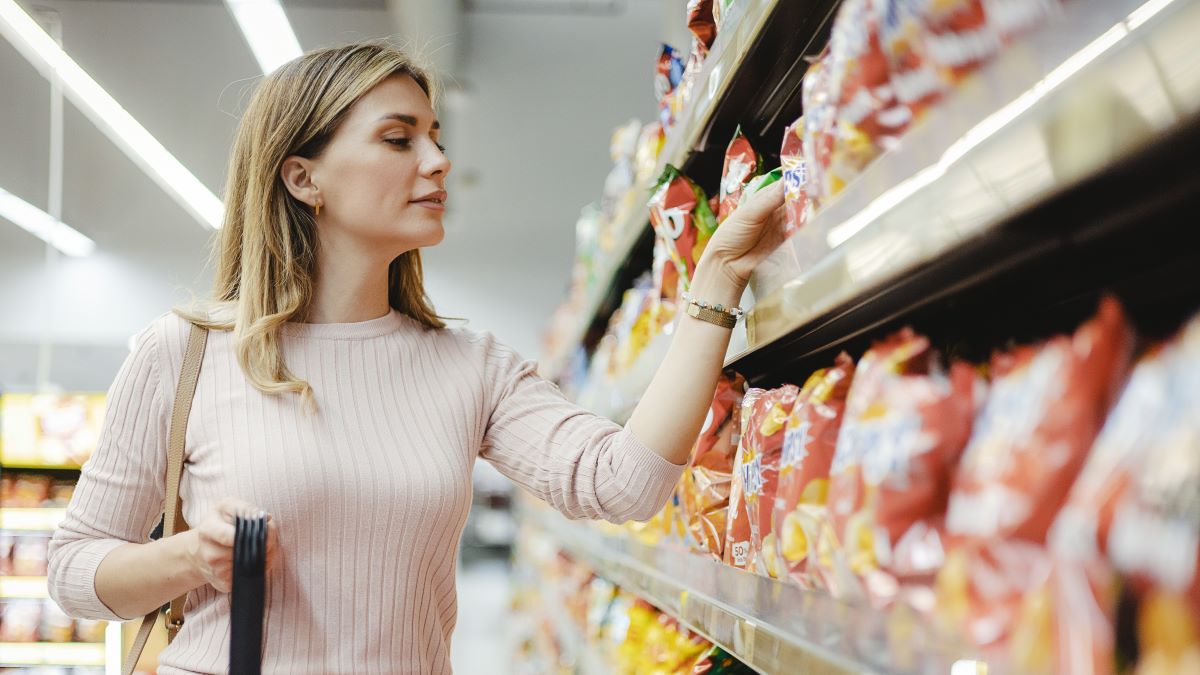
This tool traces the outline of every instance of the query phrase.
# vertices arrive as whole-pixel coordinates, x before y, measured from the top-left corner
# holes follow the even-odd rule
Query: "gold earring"
[[[317,202],[315,208],[315,216],[319,216],[321,208],[321,202]]]

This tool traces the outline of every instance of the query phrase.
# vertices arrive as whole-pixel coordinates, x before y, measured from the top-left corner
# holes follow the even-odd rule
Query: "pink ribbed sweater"
[[[287,366],[314,387],[319,412],[309,415],[296,395],[266,396],[247,383],[236,361],[231,333],[211,333],[192,411],[181,490],[186,520],[197,523],[223,496],[240,498],[271,512],[279,529],[281,557],[268,578],[264,673],[450,673],[450,641],[456,618],[455,569],[459,539],[471,502],[471,470],[477,457],[487,460],[515,482],[574,518],[647,519],[665,502],[681,470],[642,445],[631,433],[566,401],[556,387],[537,376],[534,365],[486,335],[458,329],[429,330],[395,311],[378,319],[350,324],[288,324],[282,341]],[[120,620],[95,595],[94,574],[105,554],[124,542],[145,542],[163,506],[168,419],[188,331],[186,322],[170,313],[155,321],[141,336],[111,388],[103,434],[51,546],[49,581],[51,596],[72,616]],[[216,673],[228,670],[229,598],[206,585],[189,595],[185,628],[161,656],[161,673]]]

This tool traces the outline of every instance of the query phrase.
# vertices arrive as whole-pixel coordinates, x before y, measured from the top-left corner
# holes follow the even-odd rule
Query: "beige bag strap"
[[[163,539],[187,530],[188,526],[183,517],[179,489],[184,460],[186,430],[208,335],[208,330],[192,323],[176,391],[169,428],[168,457],[164,506]],[[146,645],[159,613],[156,608],[145,616],[122,668],[124,675],[131,675]],[[169,641],[173,640],[183,624],[183,612],[187,594],[173,599],[166,615],[166,621]]]

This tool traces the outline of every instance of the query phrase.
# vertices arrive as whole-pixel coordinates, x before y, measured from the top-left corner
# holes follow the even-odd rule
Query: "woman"
[[[52,597],[73,616],[118,620],[136,617],[189,592],[184,629],[160,657],[161,673],[220,673],[228,664],[232,515],[261,508],[271,515],[264,672],[450,673],[449,646],[456,615],[455,564],[459,538],[470,504],[472,466],[477,456],[572,518],[649,519],[667,500],[708,409],[730,330],[685,315],[659,372],[625,429],[571,405],[525,361],[488,335],[445,328],[424,294],[419,249],[441,242],[446,177],[451,167],[440,144],[429,78],[403,54],[385,45],[360,44],[308,53],[263,80],[239,126],[229,169],[213,306],[203,315],[166,314],[144,331],[112,386],[104,431],[51,546],[49,581]],[[698,299],[735,306],[755,265],[781,240],[781,190],[767,189],[721,226],[700,263],[691,289]],[[168,419],[191,319],[211,330],[192,409],[181,490],[184,516],[194,529],[146,544],[163,508]]]

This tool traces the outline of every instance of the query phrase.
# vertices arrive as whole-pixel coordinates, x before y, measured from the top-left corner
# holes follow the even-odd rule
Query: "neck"
[[[312,300],[306,321],[310,323],[348,323],[365,321],[381,317],[391,311],[388,299],[388,275],[391,258],[384,258],[379,255],[331,238],[332,240],[322,239],[318,249],[318,271]]]

